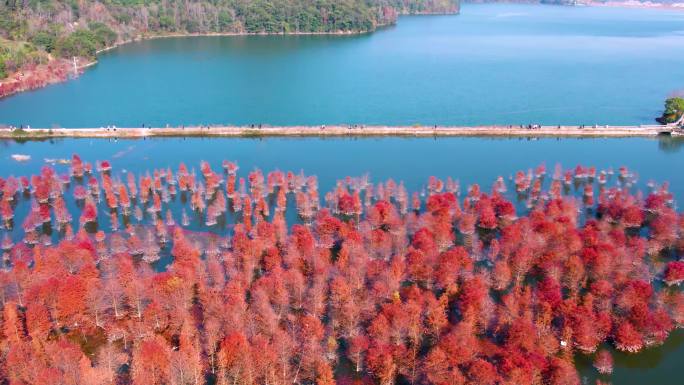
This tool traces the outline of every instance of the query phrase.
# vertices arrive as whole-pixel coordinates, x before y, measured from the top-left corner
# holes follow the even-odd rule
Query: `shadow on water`
[[[577,354],[575,358],[576,365],[583,378],[591,380],[598,379],[605,381],[609,381],[612,379],[616,383],[640,383],[636,375],[642,374],[646,372],[655,373],[654,376],[667,376],[669,371],[667,367],[666,361],[678,356],[682,354],[682,348],[684,345],[684,330],[679,329],[672,332],[664,344],[656,347],[648,348],[637,354],[631,354],[615,350],[611,345],[605,344],[601,346],[601,349],[606,349],[610,351],[613,356],[614,362],[614,371],[612,376],[606,375],[600,375],[593,366],[594,354],[590,355]],[[660,383],[656,381],[652,383]]]
[[[667,135],[661,135],[658,142],[659,144],[659,149],[664,152],[669,153],[676,153],[682,150],[684,146],[684,137],[680,137]]]
[[[660,346],[644,350],[641,354],[630,354],[618,351],[614,351],[615,368],[644,369],[652,369],[658,367],[668,355],[677,351],[681,348],[684,343],[684,330],[676,330],[668,338],[666,343]]]

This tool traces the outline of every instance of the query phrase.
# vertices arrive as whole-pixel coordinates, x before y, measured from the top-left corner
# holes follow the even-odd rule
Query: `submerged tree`
[[[546,192],[543,167],[516,174],[514,191],[527,195],[519,206],[506,199],[504,179],[496,181],[491,195],[472,185],[461,198],[457,182],[430,177],[424,194],[410,194],[401,182],[371,183],[367,177],[342,179],[320,202],[317,179],[303,174],[253,171],[241,178],[234,163],[226,162],[223,174],[204,161],[196,173],[182,164],[175,174],[166,168],[129,176],[125,187],[112,165],[101,161],[97,177],[75,155],[69,182],[48,167],[34,177],[2,179],[0,201],[5,269],[0,270],[0,374],[12,384],[204,384],[207,378],[220,385],[293,384],[578,384],[580,380],[572,360],[574,354],[593,355],[595,368],[608,375],[614,363],[605,343],[632,354],[665,342],[672,329],[684,326],[684,296],[676,286],[682,283],[682,263],[675,258],[682,247],[683,221],[666,186],[657,187],[646,199],[624,187],[634,176],[628,169],[620,169],[620,186],[609,187],[605,171],[579,166],[568,172],[558,169]],[[21,229],[6,225],[21,220]],[[585,199],[589,191],[596,202]]]

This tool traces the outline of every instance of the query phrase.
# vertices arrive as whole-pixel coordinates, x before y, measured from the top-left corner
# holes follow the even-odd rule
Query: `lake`
[[[202,124],[269,124],[273,125],[328,124],[477,125],[484,124],[650,124],[662,111],[663,99],[684,85],[684,11],[496,4],[478,5],[465,4],[460,15],[401,17],[397,25],[371,34],[352,36],[258,36],[173,38],[131,43],[101,55],[97,64],[75,80],[0,100],[0,123],[16,125],[78,127]]]

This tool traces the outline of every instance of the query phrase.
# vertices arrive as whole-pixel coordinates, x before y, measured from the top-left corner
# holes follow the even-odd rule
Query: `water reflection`
[[[684,342],[684,330],[678,330],[678,331],[671,333],[666,343],[660,346],[644,350],[643,353],[635,355],[617,351],[613,352],[616,367],[620,367],[644,369],[650,369],[655,368],[670,354],[679,350]]]
[[[599,375],[593,365],[594,355],[586,355],[578,354],[575,359],[577,367],[583,378],[583,382],[587,384],[593,384],[596,379],[608,382],[612,380],[616,384],[626,385],[657,384],[672,384],[677,382],[672,380],[676,376],[671,369],[680,369],[681,359],[684,354],[684,330],[679,329],[672,332],[665,343],[660,346],[648,348],[637,354],[631,354],[618,351],[608,344],[601,347],[609,350],[614,357],[614,371],[612,376],[604,375]]]
[[[663,151],[663,152],[674,153],[680,152],[683,146],[684,148],[684,137],[678,136],[663,135],[658,138],[659,149]]]

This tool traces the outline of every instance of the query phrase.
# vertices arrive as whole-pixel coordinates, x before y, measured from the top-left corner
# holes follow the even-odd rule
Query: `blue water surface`
[[[354,36],[262,36],[177,38],[153,40],[129,44],[101,55],[97,64],[75,80],[0,100],[0,123],[19,125],[77,127],[201,124],[261,124],[284,125],[349,123],[410,125],[415,124],[475,125],[488,124],[634,124],[653,123],[668,95],[684,87],[684,11],[499,4],[475,5],[465,4],[460,15],[401,17],[397,25],[370,34]]]

